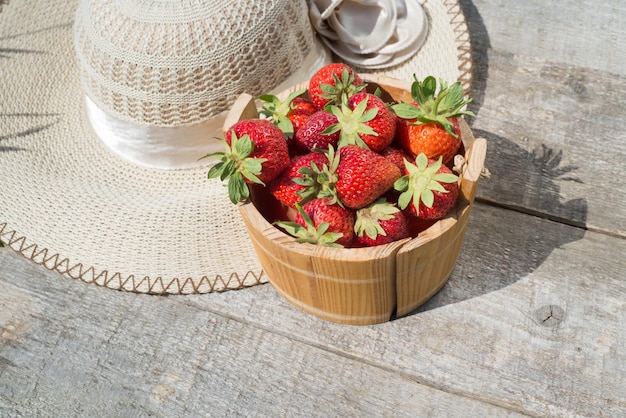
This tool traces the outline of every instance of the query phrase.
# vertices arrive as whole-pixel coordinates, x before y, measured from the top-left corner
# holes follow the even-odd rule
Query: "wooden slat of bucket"
[[[397,317],[404,316],[423,304],[442,288],[447,281],[455,265],[463,240],[466,226],[472,206],[460,201],[453,214],[430,227],[423,235],[410,241],[399,252],[397,256],[397,274],[396,278],[397,300]]]
[[[395,279],[396,275],[395,266],[396,253],[405,241],[399,241],[391,245],[357,249],[339,249],[298,243],[291,237],[269,224],[251,202],[238,205],[258,256],[271,283],[280,294],[300,309],[331,321],[349,324],[368,324],[388,321],[394,311],[396,299]]]
[[[242,93],[236,100],[227,114],[222,129],[223,133],[240,120],[249,119],[254,119],[260,117],[256,106],[254,97],[246,93]]]
[[[368,74],[361,74],[362,79],[367,83],[374,83],[384,88],[385,92],[389,94],[394,101],[399,102],[404,102],[411,103],[413,100],[410,93],[412,82],[410,81],[401,80],[382,75]]]
[[[477,183],[483,168],[486,152],[486,141],[483,137],[475,139],[463,121],[464,136],[467,140],[466,163],[462,176],[460,196],[454,211],[445,218],[439,221],[408,243],[397,254],[397,278],[396,282],[397,296],[397,316],[403,316],[414,310],[425,302],[437,292],[447,281],[456,263],[462,245],[466,227],[472,207],[475,195]]]

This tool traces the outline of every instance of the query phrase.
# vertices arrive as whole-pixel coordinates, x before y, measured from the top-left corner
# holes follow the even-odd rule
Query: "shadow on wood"
[[[446,286],[426,304],[416,310],[414,314],[480,296],[503,288],[510,285],[532,273],[547,259],[554,250],[568,243],[582,239],[586,230],[587,202],[585,197],[561,201],[559,181],[581,181],[575,177],[576,167],[561,165],[562,150],[550,150],[545,147],[528,152],[511,141],[488,132],[474,130],[477,136],[485,137],[488,141],[486,166],[491,172],[491,177],[480,182],[472,216],[468,225],[464,244],[456,266]],[[504,204],[481,197],[485,189],[490,189],[490,196],[504,195],[508,196],[517,195],[517,201],[513,204]],[[545,208],[545,213],[531,208]],[[506,165],[497,162],[506,161]]]
[[[488,51],[491,45],[488,33],[482,18],[472,1],[461,0],[459,3],[463,12],[470,35],[470,41],[472,52],[472,81],[470,97],[472,101],[467,108],[477,114],[484,101],[485,92],[489,69]]]

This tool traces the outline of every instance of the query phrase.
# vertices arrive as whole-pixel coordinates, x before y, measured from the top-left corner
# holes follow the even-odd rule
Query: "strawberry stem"
[[[430,164],[428,159],[424,153],[420,153],[413,164],[405,159],[404,161],[408,174],[397,180],[394,184],[394,189],[401,192],[398,201],[399,208],[403,210],[412,202],[417,209],[421,201],[428,208],[433,207],[434,199],[434,190],[443,193],[449,193],[442,185],[442,183],[452,183],[458,181],[458,176],[448,173],[437,173],[442,165],[442,157]]]
[[[367,86],[365,84],[355,85],[355,74],[344,68],[341,73],[340,77],[334,73],[332,75],[334,84],[320,84],[320,90],[322,91],[321,98],[328,100],[326,107],[333,105],[338,105],[347,102],[349,97],[362,90]]]
[[[245,200],[249,197],[249,190],[247,182],[255,183],[265,185],[258,177],[262,169],[262,165],[268,159],[250,157],[254,149],[254,144],[249,135],[245,134],[241,138],[237,138],[235,132],[231,130],[231,144],[229,145],[225,140],[218,138],[225,146],[225,151],[212,153],[206,155],[201,158],[212,157],[217,158],[220,162],[211,167],[207,175],[209,179],[215,178],[219,177],[221,181],[227,181],[228,192],[231,202],[235,204]]]
[[[372,108],[366,111],[367,103],[367,97],[364,100],[360,101],[353,111],[347,104],[342,104],[341,107],[333,106],[328,107],[331,113],[337,118],[338,122],[325,129],[321,134],[331,134],[340,131],[340,138],[338,144],[339,148],[346,145],[357,145],[369,150],[369,146],[362,140],[360,134],[379,136],[376,131],[365,123],[372,120],[377,116],[378,108]]]
[[[265,116],[282,131],[289,138],[293,137],[294,131],[293,123],[291,121],[287,116],[289,112],[293,109],[293,101],[296,97],[300,96],[306,92],[306,89],[300,89],[290,93],[284,101],[281,101],[277,96],[269,94],[265,94],[258,96],[262,103],[262,107],[259,113]]]
[[[458,135],[454,130],[454,126],[449,119],[459,118],[464,115],[474,116],[474,113],[468,110],[462,110],[473,100],[470,98],[464,100],[462,84],[458,81],[449,86],[445,81],[439,80],[440,88],[438,92],[436,90],[437,80],[430,75],[420,82],[414,75],[414,81],[411,87],[411,95],[417,106],[405,103],[396,104],[391,106],[392,110],[400,117],[405,119],[416,120],[415,124],[432,123],[437,123],[446,129],[446,131],[456,138]]]
[[[295,222],[282,221],[278,221],[273,224],[281,228],[287,233],[295,237],[297,242],[304,243],[309,243],[322,246],[343,248],[343,246],[335,242],[344,236],[342,233],[334,232],[327,232],[330,226],[329,222],[324,222],[315,227],[314,223],[308,215],[299,204],[295,204],[295,208],[304,220],[305,226]]]
[[[364,208],[358,210],[356,214],[356,219],[354,229],[355,233],[360,237],[366,235],[374,241],[378,235],[386,236],[387,233],[380,224],[380,221],[393,219],[394,215],[400,211],[397,207],[382,198],[369,205]]]

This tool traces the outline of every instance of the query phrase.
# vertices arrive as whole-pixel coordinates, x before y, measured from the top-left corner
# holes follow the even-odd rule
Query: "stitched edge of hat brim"
[[[35,263],[69,278],[116,290],[122,290],[141,293],[160,294],[186,294],[215,292],[245,288],[260,284],[267,283],[267,278],[262,270],[258,275],[252,272],[247,272],[242,278],[238,273],[233,273],[228,277],[221,276],[211,277],[204,276],[199,279],[175,277],[171,279],[142,277],[104,270],[98,271],[92,266],[86,266],[79,262],[73,262],[69,258],[53,252],[44,247],[30,241],[27,237],[19,235],[16,231],[10,228],[8,222],[0,222],[0,240],[8,247]],[[458,51],[459,77],[466,93],[470,93],[472,80],[472,56],[470,38],[464,15],[457,1],[445,0],[444,4],[447,8]],[[6,202],[0,202],[0,204],[11,204]]]

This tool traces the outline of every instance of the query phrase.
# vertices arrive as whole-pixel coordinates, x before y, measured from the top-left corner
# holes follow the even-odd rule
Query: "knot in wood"
[[[550,328],[554,328],[558,326],[563,320],[565,316],[565,312],[562,308],[557,305],[546,305],[541,307],[535,311],[535,317],[538,324],[545,327]]]

